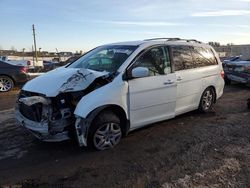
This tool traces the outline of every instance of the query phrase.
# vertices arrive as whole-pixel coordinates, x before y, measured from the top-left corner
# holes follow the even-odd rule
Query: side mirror
[[[134,78],[138,78],[145,77],[149,76],[149,69],[145,67],[137,67],[133,69],[132,70],[132,77]]]

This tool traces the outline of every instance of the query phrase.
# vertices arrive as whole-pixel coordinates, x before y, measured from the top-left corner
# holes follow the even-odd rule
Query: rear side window
[[[172,46],[173,59],[174,63],[175,71],[183,70],[188,69],[195,68],[195,64],[192,57],[190,47],[188,46]]]
[[[192,47],[192,53],[194,60],[196,64],[196,67],[201,67],[205,66],[214,65],[218,64],[216,59],[211,49],[209,49],[201,47]]]

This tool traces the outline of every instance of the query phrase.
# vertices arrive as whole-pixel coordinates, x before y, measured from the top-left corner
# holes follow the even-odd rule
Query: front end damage
[[[16,107],[15,114],[17,121],[34,135],[38,138],[43,141],[56,142],[65,140],[69,139],[69,127],[73,122],[72,113],[70,108],[65,107],[60,109],[54,106],[53,107],[54,103],[53,99],[48,98],[41,96],[32,96],[28,97],[19,97]]]
[[[87,141],[88,129],[90,125],[90,121],[88,121],[88,120],[84,118],[79,117],[76,119],[75,126],[76,134],[76,138],[80,147],[85,146],[87,146]]]
[[[87,140],[88,128],[90,124],[89,120],[81,117],[75,117],[74,112],[78,103],[82,98],[82,97],[95,90],[109,83],[113,80],[114,76],[105,74],[92,77],[91,79],[86,79],[93,73],[89,74],[85,69],[81,72],[79,71],[71,76],[58,88],[58,92],[56,96],[47,97],[47,94],[39,91],[32,92],[26,90],[32,90],[31,86],[28,89],[26,85],[20,93],[17,102],[15,112],[15,116],[20,125],[24,127],[32,133],[36,137],[43,141],[54,142],[58,142],[72,138],[76,138],[80,146],[87,146]],[[37,83],[40,80],[36,80]]]

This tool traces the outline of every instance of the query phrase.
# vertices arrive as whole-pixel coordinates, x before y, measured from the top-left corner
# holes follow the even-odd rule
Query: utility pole
[[[25,56],[24,50],[25,52],[25,48],[22,49],[23,55],[23,61]]]
[[[35,57],[36,65],[38,61],[37,56],[37,51],[36,44],[36,40],[35,27],[33,23],[32,27],[33,33],[34,47],[35,53]]]
[[[32,44],[32,55],[33,63],[33,67],[35,67],[34,59],[34,55],[33,51],[34,53],[34,48]]]

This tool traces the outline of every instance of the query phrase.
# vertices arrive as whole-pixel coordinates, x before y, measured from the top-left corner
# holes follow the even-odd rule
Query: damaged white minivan
[[[204,112],[208,111],[223,93],[224,83],[224,74],[220,60],[212,47],[198,41],[175,38],[163,38],[159,39],[149,39],[142,41],[124,42],[100,46],[90,51],[72,63],[44,74],[26,83],[19,94],[15,112],[15,116],[19,123],[41,140],[54,142],[66,140],[71,138],[77,140],[80,146],[89,146],[99,150],[109,149],[118,144],[121,138],[133,130],[152,123],[169,119],[181,114],[197,109]]]

